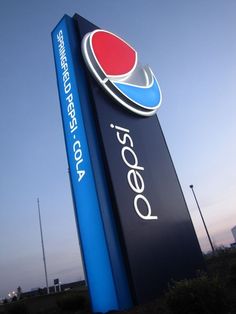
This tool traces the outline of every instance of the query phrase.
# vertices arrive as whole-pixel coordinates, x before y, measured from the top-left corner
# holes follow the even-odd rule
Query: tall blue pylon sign
[[[62,119],[75,211],[75,216],[85,273],[90,295],[93,312],[103,312],[126,309],[152,300],[162,293],[172,279],[176,280],[194,277],[197,271],[204,267],[200,249],[183,195],[156,113],[160,106],[162,99],[159,83],[151,68],[142,64],[137,51],[121,37],[106,30],[102,30],[77,14],[72,18],[65,15],[52,32],[53,47]]]

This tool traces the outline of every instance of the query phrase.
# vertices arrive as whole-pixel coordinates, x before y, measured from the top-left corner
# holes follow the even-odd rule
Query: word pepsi
[[[109,124],[111,128],[116,130],[116,137],[119,143],[123,146],[121,150],[121,156],[123,161],[129,169],[127,176],[128,185],[136,194],[133,201],[134,208],[137,214],[141,219],[148,220],[155,220],[159,218],[152,214],[152,209],[150,203],[147,198],[143,194],[145,188],[145,184],[142,175],[142,171],[144,171],[144,167],[139,165],[139,161],[137,156],[134,150],[134,143],[132,138],[130,134],[130,130],[113,124]]]

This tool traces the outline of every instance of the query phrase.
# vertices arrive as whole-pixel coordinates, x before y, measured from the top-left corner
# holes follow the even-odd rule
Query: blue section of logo
[[[151,109],[157,106],[157,105],[160,101],[161,96],[160,95],[160,90],[155,79],[153,79],[153,84],[149,87],[144,87],[146,86],[141,87],[136,85],[131,85],[119,82],[120,83],[114,82],[113,83],[117,88],[119,90],[127,97],[131,99],[131,100],[148,109]]]
[[[70,170],[73,194],[75,205],[75,211],[77,227],[79,234],[86,275],[92,302],[94,312],[105,312],[110,310],[119,308],[109,255],[99,204],[91,163],[85,129],[82,114],[75,72],[73,65],[72,53],[72,49],[70,45],[70,33],[74,32],[72,21],[69,17],[65,16],[54,30],[52,35],[55,61],[56,66],[63,124],[67,154]]]

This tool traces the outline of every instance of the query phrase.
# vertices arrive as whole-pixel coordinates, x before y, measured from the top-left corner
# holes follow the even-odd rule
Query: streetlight
[[[39,198],[37,198],[38,209],[39,221],[40,229],[41,241],[43,257],[44,266],[45,276],[47,290],[47,294],[49,294],[48,278],[47,273],[46,260],[44,246],[43,236],[42,225],[41,218],[40,207]]]
[[[198,208],[203,224],[204,225],[207,236],[212,249],[212,252],[215,253],[215,250],[211,239],[209,233],[204,219],[202,213],[197,199],[193,188],[193,185],[188,186],[191,188],[192,192]]]

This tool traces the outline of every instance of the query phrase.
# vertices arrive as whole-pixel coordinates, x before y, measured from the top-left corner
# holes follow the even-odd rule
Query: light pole
[[[39,198],[37,198],[38,209],[39,219],[40,230],[41,238],[42,249],[43,257],[44,267],[46,283],[47,290],[47,294],[49,294],[48,278],[47,273],[46,262],[44,246],[43,236],[42,227],[41,219],[40,208]]]
[[[193,188],[193,185],[188,186],[191,188],[192,192],[198,208],[203,224],[204,225],[207,236],[212,249],[212,252],[215,253],[215,250],[211,239],[209,233],[204,219],[202,213],[197,199]]]

